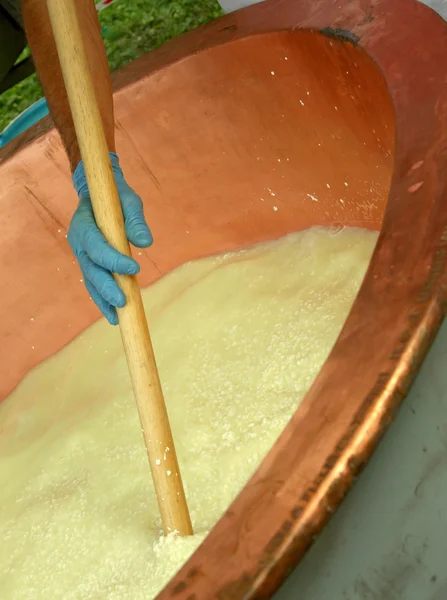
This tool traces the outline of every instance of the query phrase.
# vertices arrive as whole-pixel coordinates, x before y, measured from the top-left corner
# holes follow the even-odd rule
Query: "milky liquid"
[[[280,434],[310,386],[339,334],[362,280],[378,236],[374,233],[348,228],[334,235],[329,229],[315,228],[255,247],[190,263],[172,272],[143,293],[195,534],[190,538],[163,537],[139,421],[118,329],[99,321],[68,346],[28,374],[15,391],[0,405],[0,587],[2,600],[151,600],[186,560],[247,481]]]

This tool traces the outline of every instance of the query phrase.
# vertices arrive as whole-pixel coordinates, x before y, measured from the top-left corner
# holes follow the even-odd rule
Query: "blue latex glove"
[[[116,307],[124,307],[126,300],[124,294],[113,278],[112,273],[135,275],[141,269],[134,259],[120,253],[107,243],[97,226],[94,216],[82,160],[78,165],[73,175],[73,182],[80,200],[79,205],[72,218],[67,238],[73,252],[79,263],[87,290],[93,300],[110,323],[114,325],[118,324]],[[116,153],[110,153],[111,162],[123,211],[126,232],[129,242],[137,247],[148,247],[153,243],[152,235],[145,221],[142,202],[139,197],[125,182]]]

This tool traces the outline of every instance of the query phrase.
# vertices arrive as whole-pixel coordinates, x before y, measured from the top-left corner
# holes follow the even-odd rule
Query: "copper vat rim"
[[[429,39],[422,62],[428,58],[442,65],[436,53],[447,59],[447,24],[431,9],[415,0],[340,1],[335,7],[331,0],[323,0],[310,6],[288,0],[267,0],[226,16],[188,35],[190,54],[251,35],[288,30],[312,29],[356,45],[367,53],[384,75],[395,110],[396,122],[395,162],[387,207],[379,239],[367,275],[339,339],[302,404],[259,468],[199,548],[158,596],[157,600],[207,598],[231,599],[268,598],[297,564],[342,500],[392,421],[437,333],[444,316],[446,274],[447,209],[441,205],[443,199],[447,200],[447,186],[441,178],[445,160],[438,152],[447,143],[447,132],[428,128],[426,123],[410,123],[422,82],[417,81],[419,74],[409,54],[395,61],[401,43],[413,44],[413,50]],[[412,200],[419,193],[418,203],[432,205],[437,217],[430,220],[426,246],[420,252],[428,254],[428,261],[416,263],[423,274],[417,290],[407,289],[397,308],[406,314],[406,327],[382,333],[376,329],[376,337],[386,337],[391,351],[378,373],[376,384],[363,392],[354,418],[347,428],[339,433],[339,442],[330,454],[324,457],[322,468],[313,481],[297,489],[289,476],[278,484],[278,464],[305,429],[315,409],[317,397],[336,395],[343,383],[332,385],[330,364],[338,362],[344,340],[355,330],[364,297],[371,294],[368,284],[373,284],[377,270],[393,269],[393,247],[399,228],[411,221],[404,199]],[[441,74],[424,96],[438,117],[447,114],[447,86],[442,84]],[[268,538],[259,534],[264,518],[275,521],[275,534]],[[162,50],[161,61],[167,66],[180,47],[175,44]],[[279,491],[283,497],[289,492],[297,499],[293,506],[274,500]],[[412,28],[402,27],[400,16],[404,10]],[[143,57],[154,68],[160,57]],[[413,135],[413,144],[408,144],[411,135],[403,135],[407,124]],[[249,523],[254,508],[256,513],[255,524]],[[404,94],[400,88],[402,78],[407,84]],[[305,413],[305,419],[296,419],[298,413]],[[407,242],[411,240],[411,232],[406,230]],[[412,98],[411,83],[416,91]]]
[[[199,599],[268,598],[297,564],[344,497],[394,417],[443,320],[445,308],[447,221],[447,183],[441,175],[447,172],[447,158],[443,150],[447,145],[447,85],[442,78],[442,66],[447,61],[447,25],[433,10],[415,0],[341,0],[335,5],[329,0],[306,4],[291,0],[267,0],[211,22],[162,46],[119,71],[115,77],[115,92],[141,78],[142,65],[147,76],[200,51],[258,34],[311,29],[363,49],[383,73],[395,109],[396,139],[394,172],[381,233],[369,270],[340,337],[301,406],[258,469],[200,547],[156,598]],[[326,420],[321,408],[337,395],[352,405],[353,420],[336,434],[338,442],[316,460],[314,456],[303,455],[299,462],[292,462],[301,438],[305,439],[310,423],[321,437],[338,424]],[[0,150],[0,163],[51,128],[51,118],[46,118]],[[344,377],[349,370],[364,365],[365,355],[356,356],[356,341],[370,333],[371,362],[353,383]],[[418,231],[418,219],[422,215],[426,216],[424,236],[417,254],[403,253]],[[312,481],[299,480],[304,464],[320,464]],[[392,310],[371,304],[380,296],[392,303]],[[275,524],[274,535],[261,533],[265,520]],[[386,357],[374,360],[373,351],[380,347]],[[371,328],[362,332],[368,309]],[[416,109],[422,107],[428,112],[416,119]],[[405,277],[392,272],[396,262]],[[402,24],[403,10],[410,26]],[[386,330],[380,330],[380,324],[391,324]]]

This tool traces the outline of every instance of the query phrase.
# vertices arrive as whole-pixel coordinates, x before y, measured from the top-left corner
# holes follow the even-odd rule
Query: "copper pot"
[[[269,239],[313,225],[353,225],[381,231],[367,275],[337,343],[298,411],[249,483],[197,551],[158,598],[268,598],[302,556],[344,496],[395,414],[443,319],[446,277],[447,171],[447,24],[430,9],[412,0],[334,1],[273,0],[236,12],[177,39],[127,66],[117,74],[115,97],[118,151],[128,180],[143,197],[156,243],[139,257],[142,266],[141,283],[145,286],[187,260]],[[2,300],[0,382],[0,397],[6,396],[29,369],[64,346],[99,316],[88,299],[64,236],[77,201],[59,138],[47,119],[0,152],[0,296]]]

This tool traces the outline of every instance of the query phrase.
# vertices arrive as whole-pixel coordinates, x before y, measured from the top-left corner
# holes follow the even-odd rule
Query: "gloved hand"
[[[80,200],[79,205],[72,218],[67,238],[73,252],[79,263],[87,290],[92,298],[109,322],[114,325],[118,324],[116,307],[124,307],[126,300],[124,294],[113,278],[112,273],[135,275],[141,269],[134,259],[120,253],[108,244],[98,228],[94,216],[82,160],[78,165],[73,175],[73,182]],[[150,246],[153,240],[152,235],[145,221],[142,202],[138,195],[128,186],[124,179],[117,155],[111,152],[110,157],[124,216],[127,237],[130,243],[141,248]]]

